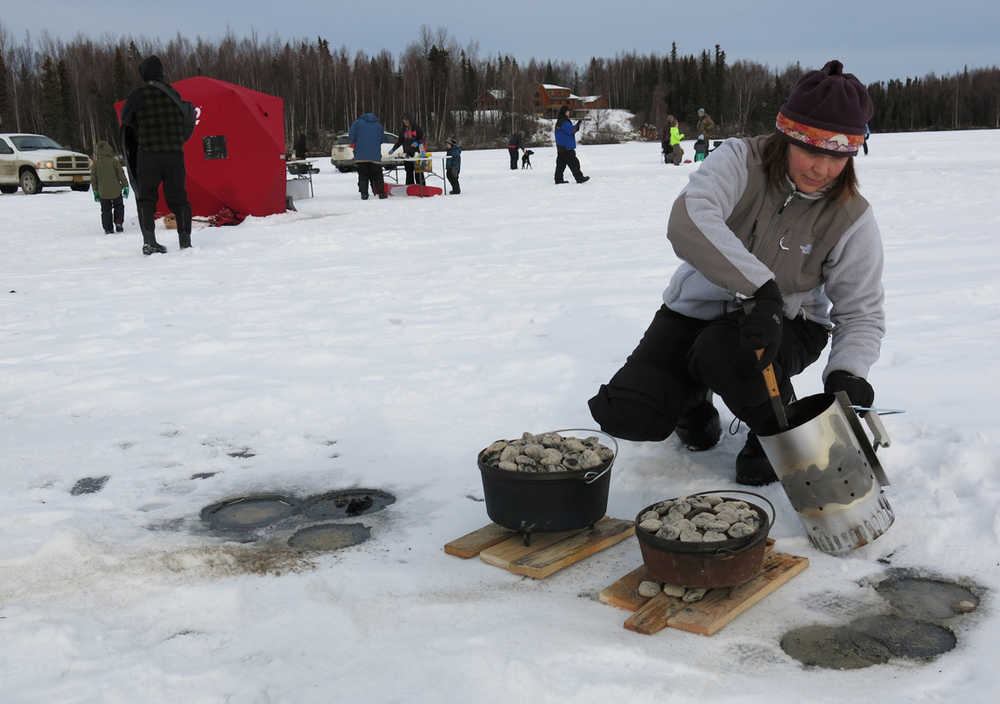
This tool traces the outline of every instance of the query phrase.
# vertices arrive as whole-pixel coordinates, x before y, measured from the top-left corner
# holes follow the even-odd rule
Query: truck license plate
[[[83,177],[78,175],[73,177],[73,181],[76,183],[82,183],[83,181]]]

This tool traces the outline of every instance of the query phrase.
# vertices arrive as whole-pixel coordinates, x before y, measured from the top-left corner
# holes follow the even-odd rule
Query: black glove
[[[832,394],[838,391],[846,391],[852,405],[871,407],[874,400],[875,393],[873,388],[864,378],[856,376],[844,370],[833,370],[827,376],[824,387],[825,392]],[[862,412],[862,416],[866,413]]]
[[[754,364],[758,370],[762,370],[772,363],[777,355],[781,341],[783,317],[783,302],[781,294],[774,280],[770,280],[755,292],[751,306],[740,322],[740,344],[742,348],[752,351],[763,349],[763,353],[760,359]]]

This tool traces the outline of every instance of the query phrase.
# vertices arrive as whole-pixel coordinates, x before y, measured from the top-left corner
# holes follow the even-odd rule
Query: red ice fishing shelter
[[[194,77],[171,83],[182,98],[195,106],[197,121],[192,135],[184,147],[187,191],[193,215],[212,218],[218,224],[238,222],[248,215],[261,216],[284,212],[286,208],[286,174],[283,102],[280,98],[207,77]],[[161,186],[157,215],[168,213]],[[122,101],[114,104],[120,120]]]

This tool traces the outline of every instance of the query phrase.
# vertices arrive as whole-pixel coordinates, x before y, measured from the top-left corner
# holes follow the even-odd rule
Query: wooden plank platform
[[[484,549],[518,534],[493,522],[479,529],[448,543],[443,547],[446,553],[466,559],[477,556]]]
[[[634,521],[606,517],[596,523],[593,529],[582,529],[552,533],[537,533],[532,535],[530,545],[525,546],[520,534],[494,524],[490,524],[446,544],[445,552],[465,559],[478,554],[484,562],[518,574],[538,579],[542,579],[565,567],[569,566],[634,535]]]
[[[648,575],[645,565],[640,566],[601,591],[598,596],[600,601],[613,606],[631,611],[635,611],[644,606],[651,597],[644,597],[638,594],[638,586],[640,582],[649,579],[659,581]],[[770,552],[773,548],[775,540],[768,538],[764,552]]]
[[[635,612],[624,623],[624,628],[645,634],[652,634],[669,627],[703,635],[712,635],[762,599],[808,567],[808,559],[783,553],[767,552],[761,571],[751,580],[739,586],[709,590],[699,602],[685,603],[681,599],[663,594],[650,598],[638,596],[637,589],[639,582],[647,577],[644,565],[634,570],[600,592],[599,601]]]

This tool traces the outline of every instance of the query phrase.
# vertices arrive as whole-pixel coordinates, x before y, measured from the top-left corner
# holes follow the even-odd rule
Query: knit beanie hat
[[[842,62],[832,59],[821,69],[807,73],[797,83],[777,116],[776,129],[794,143],[811,150],[836,156],[854,156],[864,140],[865,128],[873,113],[873,105],[865,87],[853,74],[844,74]]]
[[[164,72],[161,60],[155,55],[150,55],[139,64],[139,71],[140,75],[144,81],[162,81],[164,77]]]

